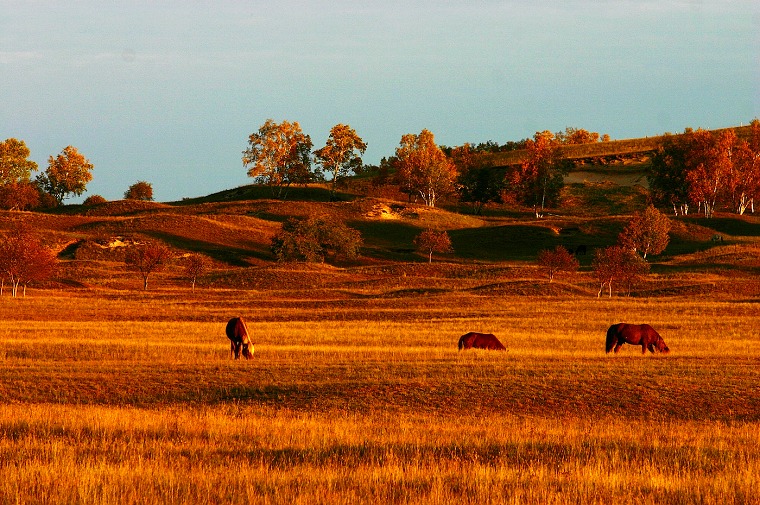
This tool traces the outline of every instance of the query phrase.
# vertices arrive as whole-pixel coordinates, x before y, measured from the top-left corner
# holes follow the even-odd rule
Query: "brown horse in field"
[[[470,332],[460,337],[458,344],[458,350],[474,349],[497,350],[505,351],[506,349],[504,345],[499,341],[495,335],[475,332]]]
[[[230,341],[231,345],[231,358],[240,359],[241,352],[246,359],[250,359],[253,355],[254,345],[251,341],[247,327],[242,317],[235,317],[230,319],[226,326],[226,334]]]
[[[635,325],[635,324],[620,323],[611,326],[607,331],[606,342],[606,353],[609,353],[614,347],[614,352],[617,353],[622,345],[626,343],[634,345],[641,345],[642,349],[642,354],[646,353],[647,348],[652,354],[656,350],[663,353],[668,353],[670,350],[660,335],[648,324]]]

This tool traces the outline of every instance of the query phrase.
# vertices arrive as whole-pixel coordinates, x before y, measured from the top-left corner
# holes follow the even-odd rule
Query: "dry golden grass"
[[[452,291],[426,295],[386,296],[383,292],[353,293],[326,288],[307,291],[163,291],[136,293],[119,291],[39,292],[25,299],[2,298],[0,332],[0,503],[694,503],[755,503],[760,487],[760,353],[755,329],[760,311],[758,304],[697,300],[495,297]],[[621,321],[652,323],[673,350],[669,356],[641,356],[637,348],[624,348],[618,356],[604,355],[604,334],[608,325]],[[231,361],[223,324],[233,315],[244,315],[257,343],[254,361]],[[457,338],[469,329],[495,332],[509,348],[507,353],[456,352]]]

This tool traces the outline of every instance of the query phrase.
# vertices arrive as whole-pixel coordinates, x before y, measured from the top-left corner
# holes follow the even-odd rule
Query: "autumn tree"
[[[330,218],[319,216],[313,216],[306,219],[289,218],[283,225],[282,229],[272,239],[272,251],[279,261],[290,261],[323,262],[328,258],[339,259],[337,258],[354,259],[358,256],[362,243],[361,235],[358,231]]]
[[[552,250],[547,249],[539,252],[538,261],[539,266],[547,272],[550,282],[552,282],[555,274],[560,271],[565,271],[570,272],[578,270],[579,266],[579,261],[566,247],[558,246]]]
[[[94,194],[87,197],[82,203],[84,205],[95,205],[105,203],[108,201],[103,196],[98,194]]]
[[[750,125],[751,130],[749,140],[737,140],[734,152],[734,162],[725,187],[732,209],[740,215],[744,214],[748,208],[754,209],[754,201],[760,197],[760,120],[754,119]]]
[[[26,296],[26,287],[31,282],[44,280],[55,274],[57,267],[57,260],[55,255],[29,227],[22,225],[11,228],[8,234],[0,238],[0,275],[2,275],[2,284],[7,279],[11,285],[12,297],[17,296],[19,286],[23,286],[23,296]],[[3,289],[0,285],[0,295]]]
[[[143,279],[143,289],[147,291],[148,279],[152,273],[163,270],[172,258],[171,250],[167,246],[160,242],[155,242],[151,241],[131,247],[125,255],[125,263],[131,269],[139,272]]]
[[[705,130],[699,130],[693,133],[691,137],[686,161],[687,169],[686,179],[688,183],[690,201],[699,203],[703,210],[706,218],[712,217],[715,211],[718,199],[733,167],[733,149],[736,142],[736,134],[734,130],[730,129],[715,135]]]
[[[671,227],[671,223],[669,218],[650,204],[643,212],[636,212],[623,231],[620,235],[619,240],[620,244],[642,254],[645,260],[649,254],[657,255],[664,251],[669,242],[669,232]]]
[[[134,200],[149,201],[153,201],[153,189],[151,184],[145,181],[139,181],[134,184],[130,186],[124,194],[124,198]]]
[[[453,192],[455,188],[456,172],[456,167],[435,142],[433,134],[424,128],[419,135],[411,134],[403,135],[399,146],[396,150],[396,175],[402,189],[410,194],[419,194],[427,206],[434,207],[438,199]]]
[[[653,200],[658,204],[672,206],[674,213],[685,215],[689,212],[689,185],[687,179],[688,168],[686,162],[688,147],[688,138],[684,135],[666,135],[651,157],[651,163],[647,175],[647,180]]]
[[[9,138],[4,141],[0,142],[0,186],[12,183],[29,182],[31,176],[31,172],[39,170],[37,163],[28,159],[30,155],[30,151],[23,140],[18,140],[14,138]]]
[[[23,181],[18,181],[0,185],[0,208],[7,210],[30,210],[40,206],[40,193],[38,188],[33,182]]]
[[[337,124],[331,130],[325,146],[314,153],[324,171],[332,175],[331,190],[331,198],[335,197],[337,181],[352,172],[358,172],[362,164],[361,156],[366,151],[367,145],[349,125]]]
[[[316,177],[311,168],[311,156],[312,142],[309,136],[303,133],[298,122],[289,122],[275,123],[272,119],[268,119],[257,131],[249,136],[249,146],[243,153],[242,161],[244,166],[248,168],[248,175],[258,183],[272,186],[273,194],[278,198],[285,198],[290,184],[305,184],[313,181]]]
[[[600,135],[596,132],[590,132],[584,129],[579,129],[571,127],[567,127],[564,132],[559,132],[555,134],[555,137],[560,143],[573,145],[595,143],[600,140]],[[608,139],[609,135],[605,135],[604,139]]]
[[[184,269],[184,273],[187,278],[191,280],[192,288],[193,292],[195,289],[196,281],[198,277],[204,274],[208,268],[208,262],[204,256],[196,253],[192,253],[183,259]]]
[[[527,156],[518,169],[513,171],[508,177],[508,182],[516,197],[523,204],[532,206],[537,218],[543,217],[546,207],[556,205],[559,199],[560,192],[569,169],[568,164],[560,157],[558,148],[560,143],[550,131],[543,131],[535,134],[533,139],[526,142]]]
[[[59,205],[70,195],[80,196],[86,189],[87,183],[91,181],[92,177],[93,164],[73,146],[68,146],[56,157],[49,156],[48,167],[45,172],[37,176],[37,182],[41,189],[51,195]]]
[[[413,242],[419,251],[427,255],[430,263],[432,263],[432,257],[433,253],[450,253],[454,252],[451,240],[447,232],[445,231],[437,231],[430,229],[428,229],[423,231],[414,238]]]
[[[454,164],[459,175],[457,180],[460,197],[460,201],[472,203],[476,214],[481,214],[483,206],[491,202],[501,203],[504,177],[504,172],[493,167],[492,163],[484,160],[483,156],[478,156],[469,143],[452,149],[450,157]]]
[[[597,249],[591,265],[600,285],[598,297],[600,297],[606,285],[611,298],[613,290],[613,283],[621,283],[629,292],[634,282],[649,272],[649,265],[629,247],[617,245],[601,249]]]

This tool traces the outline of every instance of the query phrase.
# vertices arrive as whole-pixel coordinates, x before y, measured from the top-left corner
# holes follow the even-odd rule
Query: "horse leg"
[[[652,354],[656,353],[655,352],[654,347],[655,346],[651,343],[647,345],[647,347]]]
[[[234,359],[235,344],[232,340],[230,343],[230,359]]]
[[[624,342],[618,341],[615,346],[614,349],[614,353],[618,353],[619,349],[622,347],[623,343]]]

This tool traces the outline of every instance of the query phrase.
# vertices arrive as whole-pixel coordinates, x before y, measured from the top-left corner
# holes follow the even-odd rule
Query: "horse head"
[[[660,352],[666,354],[670,352],[670,351],[669,347],[665,344],[664,340],[660,337],[655,344],[656,349]]]
[[[254,348],[254,344],[251,342],[247,342],[242,344],[242,355],[247,359],[251,359],[253,356]]]

